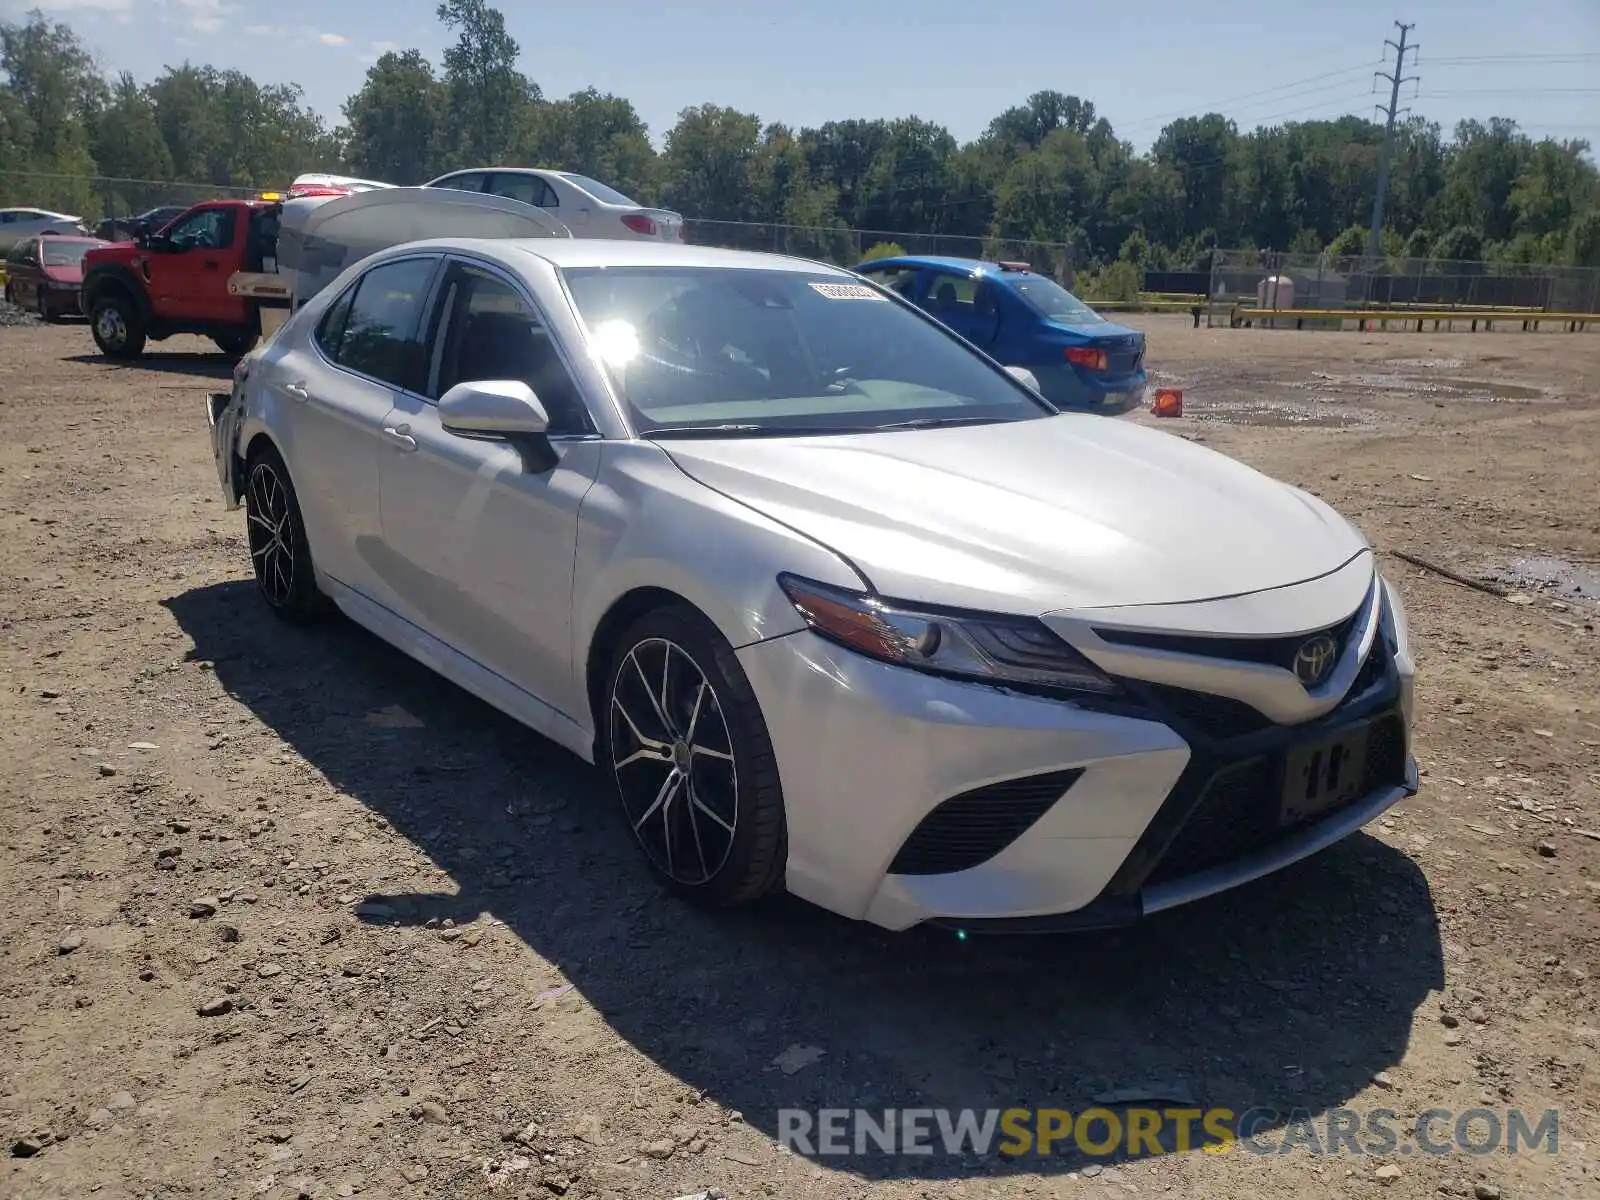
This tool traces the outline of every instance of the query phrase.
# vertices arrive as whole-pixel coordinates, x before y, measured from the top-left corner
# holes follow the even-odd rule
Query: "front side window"
[[[381,264],[366,272],[352,290],[339,298],[324,317],[318,331],[319,342],[332,359],[341,366],[397,386],[415,390],[421,386],[423,370],[422,341],[419,330],[423,308],[437,259],[415,258]],[[348,304],[340,320],[340,305]]]
[[[1012,280],[1011,286],[1033,310],[1047,319],[1061,324],[1082,325],[1106,323],[1106,320],[1065,289],[1048,278],[1032,275]]]
[[[898,266],[875,269],[862,272],[876,282],[910,299],[921,268]]]
[[[572,269],[563,272],[596,352],[642,433],[750,435],[857,432],[906,425],[1008,421],[1052,415],[1025,388],[942,329],[869,286],[835,274],[674,266]]]
[[[219,250],[229,247],[233,241],[237,213],[232,209],[208,209],[193,214],[171,228],[166,235],[171,244],[180,251],[200,249]]]
[[[561,359],[546,325],[507,281],[490,272],[462,265],[454,266],[441,293],[439,327],[434,353],[434,383],[429,390],[436,400],[457,383],[513,379],[527,384],[546,410],[551,434],[591,433],[593,428],[575,383]]]
[[[474,192],[481,192],[485,189],[486,177],[482,172],[469,172],[446,177],[431,185],[433,187]]]

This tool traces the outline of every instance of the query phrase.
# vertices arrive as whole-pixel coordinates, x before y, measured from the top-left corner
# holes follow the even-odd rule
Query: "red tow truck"
[[[192,207],[156,234],[94,249],[85,257],[81,301],[97,345],[109,358],[138,358],[149,340],[162,340],[177,333],[193,333],[210,337],[225,354],[239,356],[252,349],[260,333],[259,299],[235,294],[229,282],[236,273],[270,270],[275,255],[280,202],[274,199],[210,201]]]
[[[218,199],[195,205],[154,235],[92,249],[85,258],[81,302],[97,346],[108,358],[136,359],[148,343],[186,332],[210,337],[225,354],[237,357],[248,353],[263,335],[271,335],[292,310],[354,262],[382,248],[430,236],[485,237],[572,236],[566,227],[538,208],[502,197],[444,189],[398,188],[318,176],[282,194],[266,193],[254,200]]]

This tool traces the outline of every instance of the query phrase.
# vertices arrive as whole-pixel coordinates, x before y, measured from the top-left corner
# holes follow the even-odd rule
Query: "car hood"
[[[78,284],[82,282],[83,274],[80,266],[58,266],[52,265],[43,268],[43,275],[55,282],[65,284]]]
[[[667,441],[661,446],[689,476],[830,547],[851,562],[879,594],[904,600],[1033,615],[1055,610],[1194,602],[1282,587],[1331,573],[1367,549],[1366,539],[1326,503],[1190,441],[1124,421],[1088,415],[1067,415],[992,425],[823,437]]]

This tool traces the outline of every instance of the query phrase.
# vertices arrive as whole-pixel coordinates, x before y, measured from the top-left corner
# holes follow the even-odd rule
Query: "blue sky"
[[[1526,0],[1514,5],[1478,0],[1243,0],[1138,0],[1081,4],[1052,0],[814,0],[756,3],[727,0],[581,0],[533,5],[508,0],[500,6],[523,51],[523,67],[552,97],[590,86],[631,98],[658,140],[684,106],[712,101],[801,127],[843,117],[916,115],[942,123],[963,140],[976,135],[993,115],[1042,88],[1082,95],[1142,150],[1173,116],[1220,110],[1244,126],[1372,111],[1372,71],[1397,16],[1415,23],[1422,85],[1402,92],[1415,112],[1450,127],[1463,116],[1515,117],[1535,136],[1584,137],[1600,148],[1600,0]],[[0,0],[0,14],[13,20],[35,6],[78,29],[108,70],[129,70],[144,80],[185,59],[245,70],[261,81],[300,83],[311,105],[333,122],[370,62],[387,48],[418,47],[437,62],[446,39],[434,17],[435,0]]]

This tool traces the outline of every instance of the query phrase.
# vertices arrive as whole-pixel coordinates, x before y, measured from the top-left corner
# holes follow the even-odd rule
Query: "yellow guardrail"
[[[1296,328],[1304,328],[1305,322],[1338,323],[1341,329],[1346,322],[1356,322],[1361,329],[1374,324],[1382,331],[1387,330],[1391,322],[1399,323],[1403,329],[1415,322],[1415,331],[1420,332],[1430,320],[1435,330],[1452,328],[1456,323],[1469,322],[1474,333],[1481,322],[1485,330],[1492,330],[1497,322],[1502,326],[1520,325],[1523,331],[1537,331],[1541,324],[1565,325],[1570,333],[1584,330],[1590,325],[1600,325],[1600,313],[1554,312],[1530,310],[1482,309],[1443,309],[1429,310],[1407,309],[1272,309],[1235,307],[1230,313],[1230,325],[1260,321],[1293,321]]]

